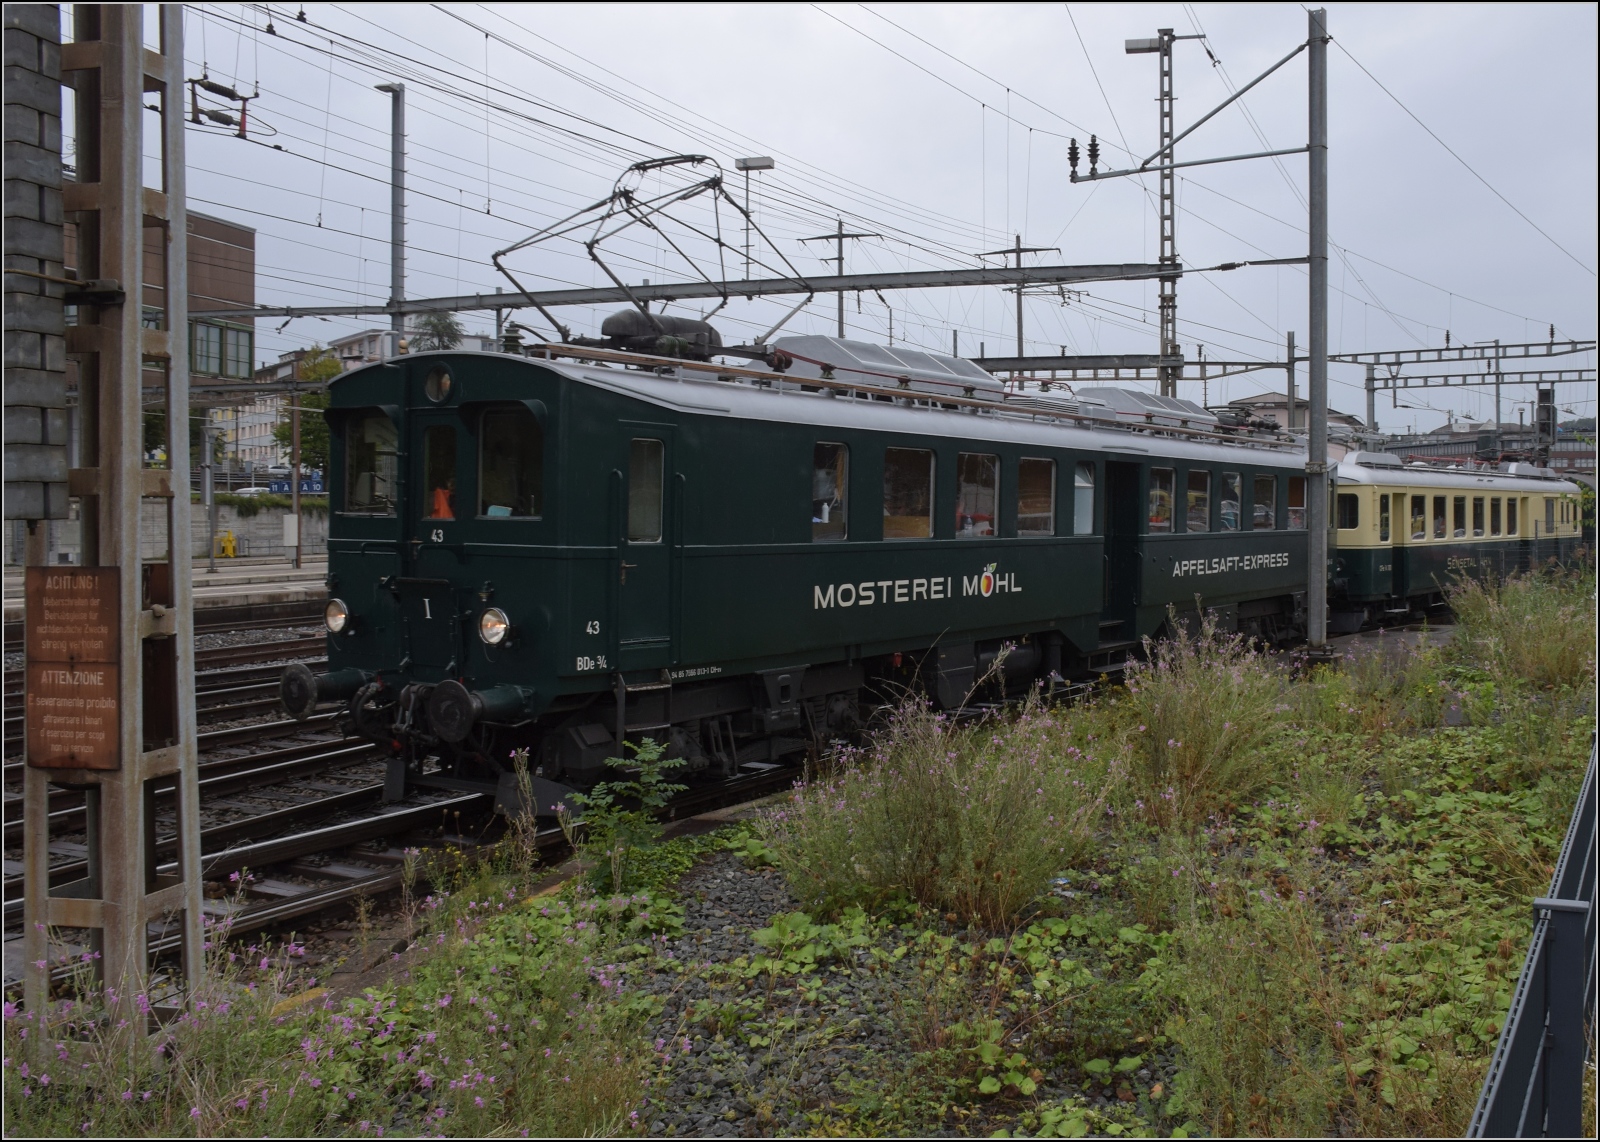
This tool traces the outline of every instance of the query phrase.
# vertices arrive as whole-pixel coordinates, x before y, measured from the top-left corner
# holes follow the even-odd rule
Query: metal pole
[[[217,508],[215,497],[214,453],[215,449],[214,431],[208,412],[206,420],[202,427],[202,501],[207,517],[207,547],[208,575],[216,572],[216,548]]]
[[[405,88],[402,83],[385,83],[375,89],[391,94],[391,303],[399,303],[405,299]],[[391,316],[391,329],[397,333],[404,332],[404,315],[397,312]]]
[[[1309,333],[1308,550],[1307,600],[1308,616],[1308,641],[1314,653],[1322,651],[1326,644],[1327,616],[1327,579],[1329,559],[1327,441],[1327,197],[1326,10],[1315,9],[1308,12],[1309,192]]]
[[[1295,426],[1295,404],[1296,386],[1295,363],[1295,335],[1293,331],[1288,331],[1287,339],[1286,385],[1288,428],[1292,433]]]
[[[1173,66],[1173,29],[1159,29],[1159,108],[1162,168],[1160,174],[1160,264],[1176,267],[1174,173],[1172,169],[1174,125]],[[1178,351],[1176,337],[1176,276],[1160,278],[1159,295],[1160,351],[1163,357],[1177,356]],[[1162,366],[1159,373],[1161,396],[1177,397],[1178,372],[1172,366]]]
[[[1018,357],[1025,356],[1024,341],[1024,320],[1023,309],[1024,287],[1020,281],[1017,286],[1016,315],[1016,353]],[[1016,265],[1019,271],[1022,267],[1022,249],[1020,232],[1016,236]]]
[[[842,288],[838,293],[837,324],[837,336],[842,340],[845,336],[845,318],[844,314],[845,294]],[[844,233],[841,217],[838,221],[837,254],[838,275],[843,277],[844,263],[843,247]]]
[[[297,389],[292,395],[291,402],[291,467],[292,513],[295,520],[295,546],[293,558],[293,568],[298,569],[302,567],[301,510],[301,444],[300,399]]]
[[[1375,384],[1375,365],[1370,363],[1366,367],[1365,390],[1365,411],[1367,428],[1372,431],[1376,425]]]
[[[1503,449],[1501,429],[1501,387],[1500,344],[1499,339],[1495,339],[1495,350],[1494,373],[1495,377],[1494,392],[1494,429],[1493,442],[1497,461]]]

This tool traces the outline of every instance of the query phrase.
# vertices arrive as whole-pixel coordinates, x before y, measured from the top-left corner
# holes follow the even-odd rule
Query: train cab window
[[[662,539],[663,442],[652,438],[635,438],[630,442],[628,496],[628,541],[635,543],[656,543]]]
[[[491,518],[536,518],[542,514],[543,434],[539,420],[523,406],[489,409],[483,414],[480,425],[479,516]]]
[[[1292,476],[1289,481],[1288,526],[1290,530],[1304,530],[1308,527],[1307,506],[1307,479],[1302,476]]]
[[[1389,494],[1379,494],[1378,499],[1378,516],[1379,538],[1380,542],[1389,542],[1391,532],[1390,499]]]
[[[1049,536],[1054,534],[1055,509],[1054,504],[1055,482],[1055,461],[1048,459],[1024,458],[1019,461],[1018,483],[1017,534],[1021,536]]]
[[[1518,535],[1518,500],[1513,497],[1506,500],[1506,532],[1508,536]]]
[[[928,538],[932,537],[935,467],[935,454],[928,450],[889,448],[885,450],[884,471],[883,534],[884,539],[903,539]]]
[[[456,470],[456,429],[449,425],[434,425],[424,431],[424,448],[426,501],[424,519],[453,520],[455,516]]]
[[[1555,504],[1554,498],[1547,497],[1544,501],[1545,507],[1545,528],[1547,532],[1553,532],[1556,527]]]
[[[1427,536],[1426,497],[1419,495],[1411,495],[1410,500],[1410,536],[1412,540],[1425,540]]]
[[[1447,535],[1447,512],[1446,508],[1447,498],[1443,496],[1435,496],[1432,503],[1433,513],[1433,539],[1444,539]]]
[[[1481,497],[1473,497],[1472,504],[1472,533],[1474,537],[1482,537],[1485,533],[1485,498]]]
[[[1095,466],[1093,462],[1078,462],[1075,473],[1073,531],[1075,535],[1088,535],[1094,532],[1094,502]]]
[[[812,537],[814,542],[842,541],[848,537],[847,516],[848,490],[848,446],[836,443],[817,443],[814,448],[812,492]]]
[[[1336,503],[1337,529],[1342,530],[1356,530],[1359,526],[1359,498],[1356,494],[1348,493],[1341,493],[1337,495]]]
[[[1253,528],[1257,530],[1271,530],[1276,528],[1276,477],[1268,475],[1257,475],[1254,479],[1254,495]]]
[[[1453,538],[1464,538],[1466,534],[1466,496],[1455,496],[1453,500]]]
[[[1210,530],[1210,495],[1211,473],[1206,471],[1192,470],[1187,474],[1186,505],[1186,530],[1190,532],[1206,532]]]
[[[1174,470],[1165,468],[1150,468],[1148,499],[1148,532],[1152,534],[1173,532]]]
[[[997,455],[959,453],[957,459],[957,491],[955,537],[960,538],[992,537],[997,534],[999,463]]]
[[[1241,478],[1238,472],[1223,472],[1220,505],[1220,521],[1222,531],[1238,531],[1241,527]]]
[[[349,419],[346,429],[346,489],[344,510],[350,514],[394,515],[397,488],[398,438],[396,427],[387,415],[377,411]]]
[[[1502,500],[1498,496],[1490,500],[1490,535],[1499,536],[1502,532]]]

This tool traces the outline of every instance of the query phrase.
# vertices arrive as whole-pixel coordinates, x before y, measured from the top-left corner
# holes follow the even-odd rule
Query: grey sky
[[[1066,178],[1066,136],[1100,135],[1109,164],[1156,148],[1156,58],[1123,54],[1123,39],[1204,28],[1221,69],[1193,41],[1176,45],[1179,130],[1227,96],[1223,75],[1243,85],[1305,38],[1306,15],[1299,5],[675,6],[312,4],[298,23],[295,6],[266,9],[214,4],[189,14],[187,53],[194,67],[262,90],[250,109],[266,147],[201,129],[188,134],[193,206],[257,226],[260,302],[326,304],[387,296],[388,99],[371,86],[393,76],[408,83],[411,177],[408,294],[430,296],[495,288],[488,253],[604,193],[633,158],[682,151],[715,156],[742,200],[732,160],[742,154],[775,154],[779,169],[758,177],[755,204],[762,224],[801,270],[821,269],[822,246],[796,240],[831,228],[837,213],[852,227],[888,235],[850,244],[849,269],[955,266],[1022,233],[1028,244],[1061,247],[1060,262],[1155,261],[1154,178],[1072,186]],[[1337,352],[1471,341],[1596,335],[1596,8],[1591,5],[1334,5],[1330,5],[1330,236],[1348,254],[1331,260],[1330,346]],[[1195,169],[1180,180],[1179,251],[1186,266],[1304,253],[1304,156]],[[1280,357],[1285,329],[1305,340],[1305,273],[1290,267],[1187,276],[1179,288],[1180,342],[1214,357]],[[1028,300],[1028,351],[1154,351],[1154,286],[1096,285],[1085,298]],[[1013,349],[1012,297],[991,289],[886,294],[899,340],[946,350],[957,327],[964,353]],[[1243,100],[1273,148],[1302,145],[1306,127],[1304,55]],[[1263,149],[1247,118],[1232,108],[1180,145],[1179,160]],[[257,322],[262,358],[380,321]],[[1426,393],[1436,411],[1378,408],[1384,428],[1437,425],[1445,408],[1487,415],[1486,390]],[[518,262],[536,281],[599,284],[604,280],[573,245]],[[618,244],[630,279],[675,280],[690,273],[657,241]],[[728,340],[747,340],[792,303],[739,300],[716,318]],[[1355,66],[1344,48],[1584,268],[1517,216]],[[883,341],[888,333],[884,302],[870,295],[847,303],[850,335]],[[1332,404],[1360,413],[1359,370],[1335,367]],[[1281,385],[1281,373],[1214,384],[1210,401]],[[831,332],[834,306],[819,299],[791,328]],[[1561,390],[1560,404],[1593,416],[1593,391]],[[561,318],[591,331],[605,313],[568,310]]]

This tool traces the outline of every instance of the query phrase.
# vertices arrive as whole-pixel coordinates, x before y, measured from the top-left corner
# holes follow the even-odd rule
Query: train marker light
[[[336,598],[330,600],[326,605],[324,614],[325,624],[330,633],[338,634],[345,630],[349,620],[349,612],[345,602]]]
[[[478,627],[480,638],[486,645],[493,646],[501,644],[509,634],[510,624],[506,615],[498,608],[491,607],[486,609],[480,617]]]

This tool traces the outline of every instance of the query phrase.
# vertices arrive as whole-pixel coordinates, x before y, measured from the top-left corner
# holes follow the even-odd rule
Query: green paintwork
[[[534,691],[522,715],[533,719],[561,695],[609,691],[619,669],[631,680],[731,676],[779,666],[847,661],[946,644],[1058,631],[1083,655],[1100,645],[1107,559],[1120,558],[1118,590],[1132,606],[1132,638],[1155,632],[1170,605],[1192,610],[1197,592],[1209,606],[1303,592],[1307,538],[1302,530],[1143,536],[1143,520],[1110,551],[1101,502],[1093,536],[1015,537],[1017,465],[1023,455],[1056,459],[1058,531],[1071,531],[1072,473],[1079,460],[1097,464],[1097,494],[1104,500],[1108,452],[813,426],[679,411],[569,378],[534,361],[496,354],[423,354],[344,375],[332,385],[330,580],[353,614],[349,634],[330,637],[329,667],[380,670],[391,684],[457,678],[471,690],[509,682]],[[510,401],[533,408],[544,429],[543,519],[477,519],[476,418],[485,407]],[[400,509],[394,517],[353,516],[342,511],[346,462],[339,418],[377,405],[395,418],[402,447]],[[936,454],[935,537],[923,540],[881,539],[882,458],[885,447],[931,448]],[[663,533],[659,544],[625,541],[629,442],[636,437],[660,439],[665,449]],[[812,543],[810,516],[812,450],[819,438],[850,446],[848,542]],[[1000,536],[955,539],[956,455],[977,450],[1001,457]],[[421,431],[442,424],[457,431],[457,519],[424,520]],[[1296,456],[1241,453],[1227,468],[1277,474],[1280,528]],[[502,608],[514,626],[508,646],[485,648],[475,631],[486,605]],[[436,404],[422,390],[427,372],[442,362],[455,378],[446,401]],[[1140,474],[1129,519],[1140,516],[1149,464],[1170,462],[1131,453],[1116,457]]]

